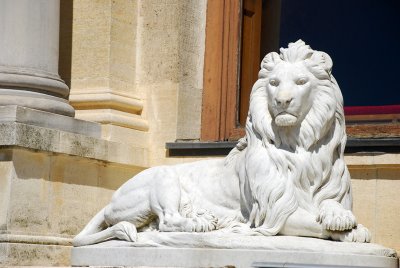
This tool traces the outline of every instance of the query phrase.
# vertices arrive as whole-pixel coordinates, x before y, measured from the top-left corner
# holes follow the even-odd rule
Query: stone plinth
[[[188,234],[176,233],[164,234],[150,233],[146,234],[140,233],[138,243],[132,243],[121,241],[110,241],[95,245],[75,248],[72,251],[72,266],[123,266],[136,267],[140,266],[161,267],[337,267],[383,267],[398,268],[398,259],[395,251],[375,244],[337,242],[311,238],[282,236],[268,237],[257,237],[222,234]],[[176,241],[184,241],[181,245]]]
[[[47,266],[58,265],[70,265],[71,239],[90,218],[109,201],[114,190],[131,177],[147,166],[147,153],[145,149],[100,139],[101,129],[99,124],[19,106],[0,106],[0,266],[25,265]]]

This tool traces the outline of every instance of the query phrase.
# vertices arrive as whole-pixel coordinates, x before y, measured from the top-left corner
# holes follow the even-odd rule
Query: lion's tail
[[[103,208],[103,209],[99,211],[76,237],[74,237],[73,242],[72,241],[73,246],[81,246],[88,245],[96,243],[103,241],[103,236],[100,237],[98,234],[100,234],[103,230],[107,228],[107,225],[105,221],[105,217],[104,214],[105,208]]]

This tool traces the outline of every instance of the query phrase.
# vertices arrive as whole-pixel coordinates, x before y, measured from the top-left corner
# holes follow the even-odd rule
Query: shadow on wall
[[[73,0],[64,0],[60,2],[60,23],[59,46],[59,73],[60,77],[64,80],[68,87],[70,88],[71,84],[71,73],[72,51],[72,34],[73,12]]]
[[[82,187],[84,186],[113,191],[117,189],[124,183],[138,173],[144,169],[130,166],[108,164],[105,162],[66,155],[52,154],[44,152],[33,151],[27,150],[11,149],[0,152],[0,163],[11,161],[13,162],[13,169],[18,180],[42,180],[43,182],[60,183],[67,187],[74,186]]]

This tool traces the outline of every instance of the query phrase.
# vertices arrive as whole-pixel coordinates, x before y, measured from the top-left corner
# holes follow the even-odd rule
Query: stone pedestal
[[[30,265],[39,266],[70,265],[71,239],[99,209],[109,202],[112,194],[120,185],[147,166],[147,151],[124,144],[104,140],[100,138],[100,124],[76,119],[70,117],[18,106],[0,106],[0,266],[17,266]]]
[[[60,6],[59,0],[39,0],[35,1],[25,0],[5,0],[0,2],[0,92],[0,105],[17,105],[74,117],[74,109],[68,102],[69,88],[58,75],[59,41],[59,28]]]
[[[137,243],[132,243],[121,241],[109,241],[96,245],[73,248],[72,253],[72,266],[119,266],[138,267],[142,266],[155,267],[283,267],[328,267],[332,268],[347,267],[377,267],[398,268],[399,263],[395,251],[375,244],[368,244],[337,242],[311,238],[282,236],[267,237],[241,236],[237,234],[185,234],[172,233],[168,234],[139,234],[139,239]]]

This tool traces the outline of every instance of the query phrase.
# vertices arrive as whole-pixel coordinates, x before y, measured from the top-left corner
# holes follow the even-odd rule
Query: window
[[[309,0],[302,1],[290,0],[226,0],[224,1],[208,1],[203,107],[202,118],[202,140],[234,140],[244,135],[243,125],[247,114],[249,96],[252,85],[256,79],[261,59],[266,54],[301,38],[317,50],[322,50],[330,54],[334,62],[333,73],[338,81],[345,99],[345,110],[349,136],[358,137],[400,137],[400,84],[397,80],[397,65],[400,60],[399,46],[400,30],[399,2],[392,0],[377,1],[373,0],[339,0],[331,1]]]

